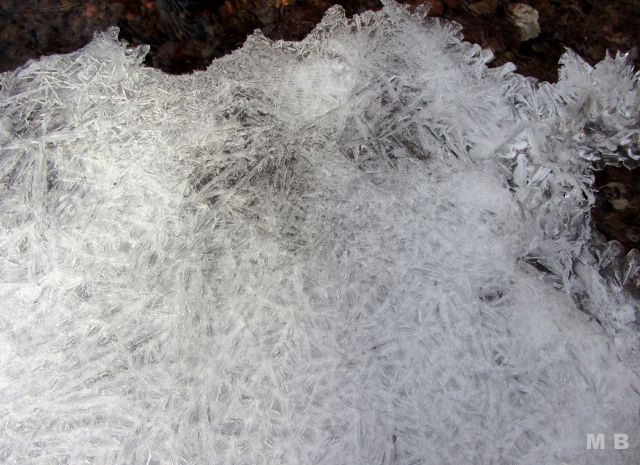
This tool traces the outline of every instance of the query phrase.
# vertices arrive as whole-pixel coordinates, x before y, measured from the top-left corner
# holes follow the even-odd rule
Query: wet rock
[[[478,15],[490,15],[495,13],[497,8],[497,4],[498,4],[497,0],[483,0],[478,2],[474,3],[469,6],[469,10]]]
[[[620,242],[627,251],[640,248],[640,182],[638,176],[638,169],[630,170],[623,167],[607,166],[595,173],[595,188],[596,202],[592,210],[592,219],[596,228],[603,233],[607,240],[615,240]]]
[[[505,45],[503,39],[499,34],[495,34],[486,41],[484,45],[490,49],[495,53],[497,52],[501,52],[505,50]]]
[[[624,210],[630,207],[630,203],[627,197],[628,194],[626,186],[622,182],[616,181],[612,181],[600,187],[600,193],[612,206],[616,210]]]
[[[587,52],[588,57],[595,61],[598,61],[603,59],[605,55],[606,51],[605,46],[600,43],[595,43],[588,47]]]
[[[444,4],[439,0],[431,0],[430,2],[429,15],[434,16],[441,16],[444,12]]]
[[[537,10],[528,5],[520,3],[510,4],[509,9],[511,20],[518,29],[520,33],[520,37],[523,42],[538,37],[541,31],[538,20],[539,20],[539,14]]]

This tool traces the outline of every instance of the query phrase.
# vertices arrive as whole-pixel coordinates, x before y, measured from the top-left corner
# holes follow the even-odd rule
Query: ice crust
[[[638,360],[637,305],[616,281],[602,275],[604,256],[590,245],[591,166],[614,161],[632,166],[638,162],[638,79],[623,56],[608,58],[593,69],[568,50],[558,84],[539,83],[513,73],[512,67],[486,68],[491,54],[461,40],[459,25],[411,14],[392,2],[381,11],[346,19],[340,7],[331,8],[320,25],[302,43],[272,42],[255,32],[243,48],[193,75],[169,76],[140,65],[146,48],[129,49],[117,40],[117,30],[99,34],[80,52],[42,58],[0,78],[0,464],[428,464],[637,464],[640,457],[640,370]],[[586,433],[606,433],[605,451],[586,450]],[[629,434],[629,449],[613,450],[613,433]]]

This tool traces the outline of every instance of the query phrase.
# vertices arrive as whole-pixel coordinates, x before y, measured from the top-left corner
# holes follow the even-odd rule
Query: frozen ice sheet
[[[117,41],[117,31],[100,34],[80,52],[42,58],[0,78],[0,462],[11,464],[454,464],[637,464],[640,450],[637,306],[616,282],[599,275],[599,258],[589,247],[590,166],[608,161],[637,164],[639,83],[623,56],[608,58],[593,69],[567,51],[559,84],[538,83],[515,74],[509,66],[488,70],[489,52],[461,41],[458,25],[412,15],[392,2],[381,11],[345,19],[341,8],[330,9],[322,23],[301,43],[271,42],[256,32],[237,52],[214,62],[206,72],[171,77],[140,65],[146,49],[129,49]],[[606,433],[605,451],[586,450],[587,433]],[[612,434],[628,433],[630,448],[613,450]]]

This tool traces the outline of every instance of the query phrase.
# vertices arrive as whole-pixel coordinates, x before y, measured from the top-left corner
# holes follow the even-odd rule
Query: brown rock
[[[511,16],[511,20],[518,29],[520,33],[520,37],[523,42],[537,37],[540,33],[540,27],[538,22],[539,18],[539,14],[537,10],[528,5],[520,3],[512,4],[508,6]]]
[[[443,3],[439,0],[431,0],[430,2],[429,15],[432,16],[441,16],[444,12],[444,7]]]
[[[469,8],[472,12],[478,15],[489,15],[495,13],[497,8],[497,0],[484,0],[477,2],[470,5]]]
[[[534,0],[532,5],[540,14],[541,18],[550,18],[554,17],[556,13],[553,5],[550,0]]]
[[[486,47],[490,48],[494,53],[498,52],[502,52],[505,49],[503,40],[501,36],[499,35],[495,35],[491,37],[483,44]]]
[[[588,57],[595,61],[599,61],[603,59],[606,52],[605,46],[600,43],[594,43],[588,47],[587,52]]]

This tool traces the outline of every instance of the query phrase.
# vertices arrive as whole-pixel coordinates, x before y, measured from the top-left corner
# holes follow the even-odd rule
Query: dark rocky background
[[[146,63],[171,73],[182,73],[205,68],[211,60],[237,48],[254,29],[260,28],[269,38],[295,40],[303,38],[316,24],[329,6],[340,3],[350,15],[369,9],[380,9],[379,0],[88,0],[0,0],[0,72],[12,69],[31,58],[47,54],[71,51],[90,41],[94,31],[113,25],[120,26],[122,37],[134,44],[146,43],[152,46]],[[571,47],[591,63],[601,60],[607,51],[628,50],[640,44],[640,0],[619,0],[611,2],[568,0],[432,0],[430,14],[458,21],[464,26],[465,38],[494,50],[497,65],[511,60],[521,73],[550,81],[556,80],[557,62],[565,47]],[[525,40],[515,18],[523,4],[532,8],[538,13],[539,33]],[[418,0],[405,0],[412,8],[422,2]]]
[[[121,28],[121,37],[133,44],[148,44],[152,47],[145,63],[171,73],[183,73],[206,68],[213,58],[221,56],[242,45],[247,35],[259,27],[271,39],[300,40],[313,28],[328,7],[335,3],[341,4],[350,15],[369,9],[380,9],[379,0],[99,0],[87,1],[65,0],[0,0],[0,71],[11,70],[29,59],[48,54],[72,51],[90,41],[94,32],[115,25]],[[640,43],[640,0],[619,0],[607,2],[592,0],[432,0],[430,14],[458,21],[463,25],[466,39],[492,49],[496,56],[495,65],[512,61],[522,74],[549,81],[557,80],[558,59],[566,47],[572,48],[592,64],[602,59],[607,51],[631,51]],[[606,239],[619,241],[626,251],[640,247],[640,183],[638,172],[616,167],[608,167],[596,173],[595,185],[600,192],[592,215],[596,226]],[[405,0],[413,8],[422,2],[415,0]],[[632,51],[637,70],[640,62]]]

